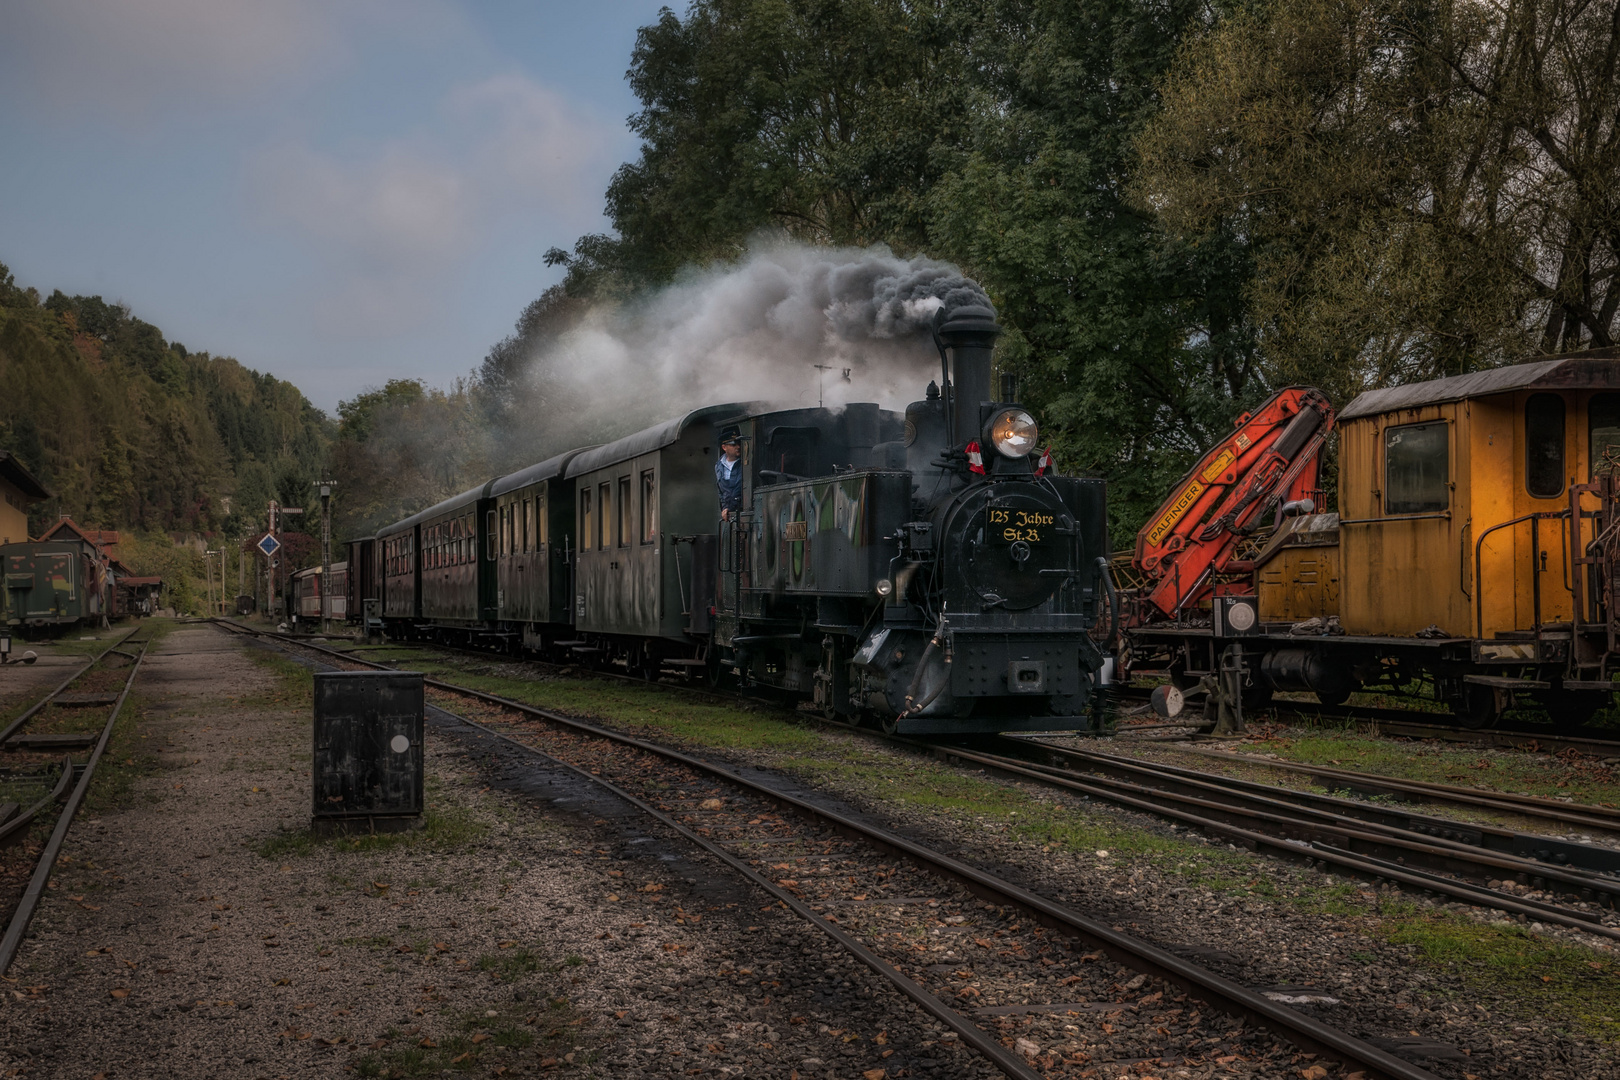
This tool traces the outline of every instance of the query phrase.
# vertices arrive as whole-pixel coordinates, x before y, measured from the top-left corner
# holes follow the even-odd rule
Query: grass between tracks
[[[1620,1040],[1620,964],[1613,954],[1578,948],[1507,923],[1487,924],[1386,891],[1272,862],[1163,829],[1130,827],[1113,816],[1060,803],[1049,789],[992,778],[926,758],[897,753],[771,708],[710,701],[668,689],[588,677],[516,678],[486,661],[421,649],[376,649],[365,658],[404,661],[412,670],[537,706],[701,749],[769,755],[772,765],[820,785],[901,810],[943,817],[961,829],[997,833],[1041,850],[1090,861],[1122,883],[1157,875],[1160,888],[1177,886],[1268,903],[1277,908],[1383,942],[1433,970],[1456,974],[1466,989],[1457,1006],[1471,1009],[1475,995],[1509,998],[1526,1014],[1556,1029],[1580,1031],[1605,1040]],[[1537,778],[1535,759],[1384,742],[1351,734],[1270,739],[1262,749],[1295,760],[1477,785],[1479,772],[1508,790],[1603,799],[1611,797],[1611,781],[1583,772],[1580,762],[1562,762],[1566,776]],[[308,681],[307,668],[268,658],[291,669],[288,677]]]
[[[1242,752],[1272,754],[1286,761],[1363,771],[1392,777],[1564,799],[1587,804],[1620,807],[1620,774],[1602,759],[1572,751],[1549,755],[1508,748],[1461,747],[1452,742],[1382,738],[1350,731],[1302,733],[1300,729],[1254,725],[1253,736],[1239,748]]]

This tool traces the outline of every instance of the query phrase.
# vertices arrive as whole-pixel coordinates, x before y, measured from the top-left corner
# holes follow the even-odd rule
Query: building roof
[[[22,492],[25,498],[31,501],[39,501],[53,497],[53,493],[44,487],[22,464],[15,456],[8,451],[0,450],[0,477]]]
[[[80,539],[100,547],[109,547],[117,545],[121,539],[120,532],[113,530],[102,530],[88,529],[79,525],[67,515],[63,515],[38,538],[42,541],[65,539]]]
[[[1527,362],[1455,376],[1365,392],[1354,398],[1338,416],[1339,421],[1526,389],[1620,389],[1620,348],[1606,348]]]

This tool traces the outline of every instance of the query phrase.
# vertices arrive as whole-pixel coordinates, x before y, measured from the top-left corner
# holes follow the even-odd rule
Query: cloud
[[[282,140],[250,156],[247,195],[265,227],[292,235],[330,281],[320,283],[316,317],[324,330],[349,334],[403,333],[433,316],[449,274],[505,230],[545,226],[566,240],[593,222],[617,134],[560,94],[519,74],[506,74],[451,89],[414,130],[383,144],[346,152],[318,149],[305,140]],[[536,234],[533,246],[544,247],[547,238]]]
[[[209,104],[240,97],[342,55],[341,35],[330,14],[333,6],[318,0],[13,0],[5,5],[5,25],[0,44],[0,79],[33,103],[66,108],[104,110],[127,115],[170,103]]]

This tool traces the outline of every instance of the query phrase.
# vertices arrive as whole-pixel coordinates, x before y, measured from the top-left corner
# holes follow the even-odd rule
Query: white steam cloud
[[[697,273],[625,308],[594,310],[572,330],[543,345],[529,369],[541,396],[582,402],[605,425],[604,436],[680,414],[683,410],[726,401],[765,401],[783,407],[815,407],[820,389],[828,408],[854,401],[873,401],[894,409],[920,397],[928,381],[939,377],[939,357],[929,330],[935,311],[974,303],[991,306],[983,290],[950,264],[924,258],[900,259],[883,246],[868,249],[824,248],[776,243],[756,246],[739,264]]]

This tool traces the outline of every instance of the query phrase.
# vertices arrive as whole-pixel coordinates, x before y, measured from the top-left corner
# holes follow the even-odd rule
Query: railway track
[[[1569,750],[1600,757],[1620,757],[1620,741],[1585,735],[1559,733],[1526,725],[1480,729],[1471,729],[1443,723],[1424,721],[1423,717],[1445,715],[1403,709],[1348,705],[1331,706],[1317,703],[1274,700],[1262,712],[1274,712],[1310,726],[1322,726],[1322,720],[1340,728],[1347,722],[1353,723],[1359,731],[1374,735],[1427,739],[1546,752]],[[1125,699],[1146,703],[1150,690],[1138,687],[1116,687],[1114,693]],[[1184,723],[1163,725],[1152,724],[1120,726],[1121,735],[1133,730],[1163,727],[1193,728],[1204,725],[1202,721],[1190,719]]]
[[[1106,754],[1054,746],[1038,735],[996,737],[1002,754],[974,752],[972,741],[947,755],[1137,810],[1145,810],[1255,850],[1485,907],[1618,940],[1620,929],[1606,925],[1596,912],[1507,891],[1569,896],[1593,906],[1615,907],[1620,900],[1620,852],[1549,836],[1428,816],[1352,799],[1329,797]],[[1540,819],[1579,829],[1620,833],[1620,811],[1450,786],[1401,781],[1348,771],[1254,761],[1308,773],[1330,788],[1419,800]],[[940,753],[939,743],[889,739],[923,752]],[[674,687],[712,700],[720,696],[712,691]],[[632,676],[607,672],[609,677],[643,684]],[[864,728],[849,728],[870,738],[886,738]],[[1166,805],[1165,791],[1174,791],[1173,805]],[[1187,746],[1193,752],[1217,753]]]
[[[1022,1078],[1047,1075],[1079,1062],[1011,1048],[1003,1027],[1019,1016],[1041,1015],[1113,1031],[1127,1013],[1144,1022],[1153,1058],[1206,1053],[1209,1041],[1197,1027],[1209,1010],[1256,1022],[1308,1053],[1324,1055],[1368,1076],[1417,1080],[1434,1074],[1379,1047],[1167,951],[985,870],[822,805],[774,780],[496,695],[429,678],[431,696],[458,706],[456,718],[605,787],[722,861],[784,909],[796,913],[950,1029],[1005,1075]],[[334,649],[223,621],[224,626],[317,653],[341,665],[390,670]],[[915,923],[918,907],[946,916]]]
[[[1620,926],[1606,925],[1595,907],[1620,905],[1620,850],[1417,813],[1407,809],[1300,791],[1105,753],[1058,746],[1029,737],[1001,736],[991,743],[999,753],[962,745],[931,745],[935,753],[1164,818],[1255,851],[1334,868],[1349,875],[1378,880],[1619,941]],[[1485,883],[1513,880],[1529,890],[1578,898],[1588,906],[1578,908],[1492,887]],[[1508,800],[1495,805],[1505,812],[1521,812],[1522,802]]]
[[[0,815],[0,848],[23,842],[35,824],[57,805],[57,817],[19,897],[5,914],[5,930],[0,939],[0,976],[9,969],[45,892],[70,827],[85,798],[146,653],[147,642],[134,643],[134,630],[93,658],[0,731],[0,753],[64,754],[48,791],[26,808],[14,803]],[[116,692],[98,691],[74,693],[69,689],[114,655],[128,662],[128,671]],[[71,721],[84,718],[85,711],[99,708],[110,709],[99,729]],[[52,731],[29,731],[30,725],[45,727],[54,719],[53,712],[71,710],[72,717]],[[84,760],[75,763],[73,751],[85,751]],[[42,769],[37,774],[43,779],[51,774]],[[138,652],[127,647],[138,644]]]

